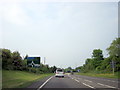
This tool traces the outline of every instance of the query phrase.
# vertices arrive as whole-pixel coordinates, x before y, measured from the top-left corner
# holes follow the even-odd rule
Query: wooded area
[[[79,70],[78,69],[82,72],[87,72],[94,71],[99,73],[103,72],[102,73],[110,72],[114,69],[115,72],[120,71],[120,38],[116,38],[106,50],[108,51],[109,56],[105,58],[103,55],[103,51],[100,49],[94,49],[92,54],[91,58],[87,58],[84,65],[76,68],[75,70]],[[26,57],[28,57],[28,56],[27,54],[23,60],[22,57],[21,57],[19,52],[17,51],[12,52],[8,49],[0,49],[0,54],[2,57],[2,69],[9,70],[21,70],[37,73],[49,73],[54,72],[57,68],[56,66],[50,67],[48,66],[50,65],[45,65],[41,63],[39,68],[37,68],[27,67],[27,62]]]
[[[91,58],[87,58],[84,65],[76,68],[76,70],[80,69],[82,73],[83,72],[89,72],[94,71],[100,73],[108,73],[113,71],[113,67],[115,72],[120,71],[120,38],[116,38],[106,50],[108,51],[109,56],[105,58],[103,55],[103,53],[101,49],[94,49],[92,55],[92,57]]]
[[[2,69],[9,70],[14,70],[27,71],[35,73],[51,73],[55,71],[57,67],[56,66],[50,67],[48,66],[50,65],[44,65],[41,63],[39,68],[35,68],[29,67],[27,65],[27,61],[26,57],[27,57],[29,56],[27,55],[26,54],[25,58],[23,58],[21,57],[19,52],[17,51],[12,52],[8,49],[0,49],[1,53],[0,51],[0,55],[2,56]]]

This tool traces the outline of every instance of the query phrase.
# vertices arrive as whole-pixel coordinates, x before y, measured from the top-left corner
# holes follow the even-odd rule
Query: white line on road
[[[92,81],[84,79],[84,81],[92,82]]]
[[[52,76],[42,84],[37,90],[40,90],[49,80],[53,78],[53,76]]]
[[[90,78],[92,79],[96,79],[100,80],[113,82],[118,83],[119,81],[108,80],[104,79],[94,78]]]
[[[83,78],[79,78],[77,79],[81,79]]]
[[[117,88],[112,86],[102,84],[100,83],[96,83],[103,86],[105,86],[111,88]]]
[[[85,84],[83,85],[87,86],[91,88],[95,88],[87,84],[83,83],[81,84]]]
[[[76,79],[73,79],[78,82],[80,82]]]

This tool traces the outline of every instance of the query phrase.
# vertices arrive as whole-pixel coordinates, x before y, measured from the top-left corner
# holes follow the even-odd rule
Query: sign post
[[[115,68],[115,61],[114,63],[113,59],[111,63],[110,61],[113,73],[114,76]]]

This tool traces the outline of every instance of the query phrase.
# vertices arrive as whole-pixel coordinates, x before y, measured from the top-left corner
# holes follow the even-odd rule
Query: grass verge
[[[88,76],[97,77],[110,78],[118,79],[119,78],[120,80],[119,74],[120,76],[120,72],[116,72],[114,75],[111,73],[98,73],[100,74],[96,73],[76,73],[77,75],[81,75]]]
[[[2,88],[22,88],[26,87],[36,81],[46,77],[49,76],[54,75],[52,74],[36,74],[28,72],[22,71],[13,71],[3,70],[2,73],[3,77],[2,78]]]

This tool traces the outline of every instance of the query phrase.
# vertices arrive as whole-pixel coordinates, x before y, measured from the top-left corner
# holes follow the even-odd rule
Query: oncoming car
[[[61,69],[57,69],[55,73],[55,77],[64,77],[64,70]]]

